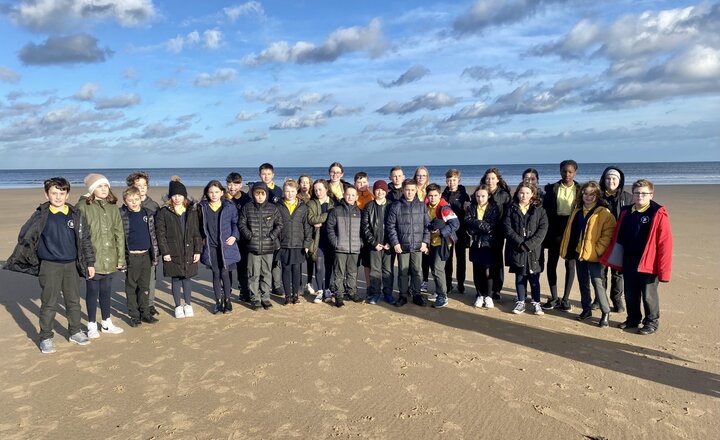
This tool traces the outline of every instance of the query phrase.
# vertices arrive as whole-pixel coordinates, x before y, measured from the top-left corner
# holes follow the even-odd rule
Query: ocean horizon
[[[72,186],[83,186],[83,179],[89,172],[105,174],[112,186],[125,186],[125,179],[132,171],[143,170],[150,175],[150,187],[166,186],[171,176],[178,175],[187,186],[204,186],[210,180],[219,180],[223,183],[228,173],[237,172],[243,176],[243,181],[248,184],[258,180],[258,166],[251,167],[224,167],[124,168],[52,169],[19,169],[1,170],[0,175],[0,189],[41,187],[44,180],[53,176],[62,176],[69,180]],[[625,174],[626,186],[641,178],[649,179],[657,185],[720,184],[720,161],[706,162],[594,163],[580,163],[575,181],[582,182],[599,179],[604,169],[611,165],[619,167]],[[559,177],[559,163],[546,164],[514,164],[492,165],[500,170],[505,180],[511,187],[520,182],[523,170],[532,167],[539,171],[541,185],[557,181]],[[485,165],[469,165],[426,165],[430,175],[430,181],[445,186],[445,172],[452,167],[461,170],[461,183],[469,187],[475,187],[486,170],[492,166]],[[327,167],[275,167],[275,182],[281,183],[288,178],[296,179],[302,174],[310,175],[313,179],[328,178]],[[392,165],[386,166],[346,166],[344,179],[351,182],[356,172],[363,171],[368,173],[370,183],[380,179],[388,180],[389,172]],[[402,165],[407,178],[412,177],[417,165]]]

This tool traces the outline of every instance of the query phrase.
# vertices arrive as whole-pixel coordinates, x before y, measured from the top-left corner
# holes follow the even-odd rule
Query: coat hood
[[[603,193],[607,190],[605,180],[606,175],[610,170],[614,170],[620,174],[620,180],[619,185],[617,190],[618,194],[623,192],[625,181],[625,177],[623,171],[619,167],[613,166],[608,166],[603,172],[600,178],[599,184],[600,188]]]

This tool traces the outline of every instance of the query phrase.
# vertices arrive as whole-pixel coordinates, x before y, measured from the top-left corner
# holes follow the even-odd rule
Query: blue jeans
[[[527,294],[527,283],[529,282],[531,289],[531,293],[533,302],[540,302],[541,298],[540,291],[540,273],[535,273],[526,275],[516,274],[516,280],[517,302],[524,302]]]

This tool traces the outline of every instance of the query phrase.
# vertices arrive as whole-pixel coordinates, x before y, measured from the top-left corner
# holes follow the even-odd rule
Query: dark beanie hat
[[[171,197],[175,195],[181,195],[185,197],[189,196],[188,195],[187,190],[184,184],[179,181],[174,180],[169,182],[169,197]]]
[[[383,180],[376,180],[373,186],[373,191],[375,191],[377,189],[383,189],[386,193],[389,192],[388,184]]]

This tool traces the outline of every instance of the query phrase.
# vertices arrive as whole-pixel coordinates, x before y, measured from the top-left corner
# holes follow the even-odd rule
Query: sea
[[[579,163],[576,181],[598,180],[608,165],[616,166],[623,170],[627,186],[639,178],[650,179],[655,185],[720,184],[720,162],[646,162],[644,163]],[[125,179],[132,172],[141,168],[100,168],[98,169],[24,169],[0,170],[0,188],[25,188],[42,187],[43,181],[49,177],[62,176],[69,180],[72,186],[84,186],[83,179],[89,173],[100,173],[106,176],[113,186],[125,187]],[[228,173],[237,172],[241,174],[244,182],[249,184],[258,180],[258,167],[194,167],[192,168],[143,168],[150,175],[150,186],[165,186],[173,175],[180,176],[183,183],[187,186],[202,186],[215,179],[224,182]],[[506,182],[512,187],[521,181],[522,172],[531,166],[539,172],[540,185],[557,181],[559,177],[559,163],[551,164],[518,164],[492,165],[500,170]],[[468,187],[476,187],[489,165],[452,164],[427,166],[430,176],[430,181],[444,186],[446,170],[454,168],[461,170],[461,183]],[[328,167],[275,167],[275,182],[280,183],[289,178],[296,179],[303,174],[311,175],[313,179],[328,178]],[[389,180],[390,166],[346,166],[344,176],[345,180],[352,182],[355,173],[362,171],[368,173],[370,184],[379,179]],[[406,177],[412,177],[417,165],[403,166]]]

